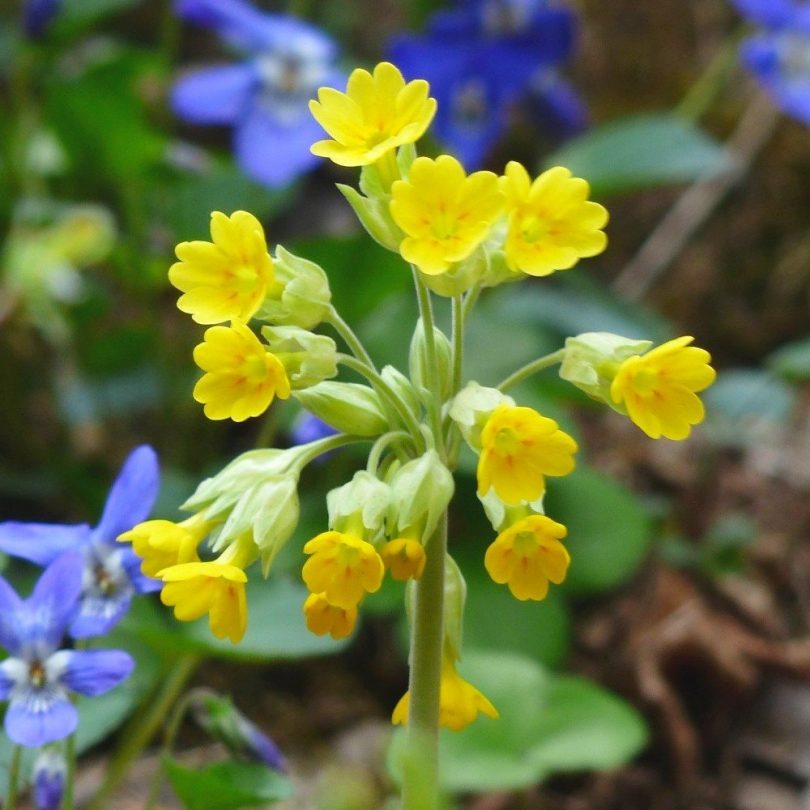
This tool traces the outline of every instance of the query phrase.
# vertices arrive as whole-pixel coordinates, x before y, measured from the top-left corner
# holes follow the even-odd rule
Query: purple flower
[[[36,39],[44,35],[53,18],[59,12],[63,0],[27,0],[23,6],[23,30],[29,38]]]
[[[337,434],[337,430],[312,414],[306,411],[302,411],[295,420],[293,424],[290,437],[292,444],[296,446],[305,444]]]
[[[75,638],[106,634],[125,615],[134,594],[159,590],[163,583],[141,575],[139,559],[129,547],[116,542],[117,537],[148,517],[157,494],[159,475],[157,456],[151,447],[145,445],[137,448],[129,455],[111,488],[99,524],[93,529],[86,524],[70,525],[9,522],[0,523],[0,551],[46,566],[68,549],[82,550],[84,565],[79,608],[70,626],[70,633]]]
[[[67,764],[63,753],[55,746],[47,746],[39,751],[33,766],[32,780],[33,784],[34,802],[36,810],[59,810],[63,798],[67,768]]]
[[[738,10],[752,22],[763,27],[762,31],[744,41],[741,47],[741,60],[779,107],[788,114],[805,123],[810,125],[810,3],[797,0],[732,0]]]
[[[308,103],[322,85],[338,86],[346,79],[333,65],[338,51],[335,43],[320,30],[291,16],[260,12],[243,0],[176,0],[175,11],[185,19],[216,30],[224,40],[245,54],[241,63],[192,70],[178,80],[172,89],[171,104],[176,114],[189,123],[226,125],[234,127],[234,149],[238,163],[248,175],[272,187],[283,186],[316,166],[320,160],[309,152],[311,144],[322,137],[321,128],[309,113]]]
[[[92,696],[103,694],[128,677],[134,666],[133,660],[126,652],[115,650],[81,650],[59,649],[64,637],[79,608],[82,591],[84,559],[79,551],[68,551],[58,557],[43,572],[29,598],[23,601],[4,578],[0,577],[0,644],[10,654],[0,665],[0,700],[9,700],[4,723],[7,736],[17,744],[33,747],[44,745],[70,735],[77,727],[78,713],[69,696],[71,692]]]
[[[549,6],[540,0],[466,0],[453,9],[435,14],[424,36],[402,35],[392,43],[389,55],[408,78],[426,78],[439,104],[433,128],[439,140],[453,151],[469,169],[479,167],[508,126],[511,109],[531,96],[542,113],[542,125],[556,135],[568,135],[582,128],[583,106],[572,102],[573,91],[566,86],[566,98],[561,99],[556,67],[570,55],[574,42],[575,18],[569,10]]]

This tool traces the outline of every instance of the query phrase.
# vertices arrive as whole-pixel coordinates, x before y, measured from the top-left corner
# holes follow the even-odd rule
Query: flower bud
[[[454,489],[453,476],[442,462],[435,450],[428,450],[424,455],[405,464],[396,471],[389,481],[391,495],[389,515],[389,536],[414,536],[408,529],[416,528],[420,538],[425,540],[432,535],[445,512],[453,495]]]
[[[327,276],[321,267],[313,262],[294,255],[279,245],[274,259],[275,277],[276,284],[271,288],[260,308],[256,317],[274,324],[297,326],[304,329],[314,328],[326,317],[331,305],[331,293]]]
[[[463,636],[463,622],[467,588],[465,580],[462,573],[454,559],[448,553],[446,557],[444,591],[444,641],[445,651],[451,655],[453,659],[458,660],[461,656]]]
[[[433,275],[424,273],[419,274],[427,287],[437,294],[446,297],[452,297],[468,291],[486,275],[489,265],[489,260],[486,250],[480,245],[470,256],[462,261],[452,264],[449,269],[442,273]]]
[[[496,494],[494,489],[490,489],[485,495],[477,495],[495,532],[500,532],[506,527],[531,514],[544,514],[543,502],[545,493],[532,502],[516,505],[505,504]]]
[[[113,249],[116,236],[116,227],[112,214],[104,207],[92,205],[71,206],[53,229],[52,246],[68,263],[80,267],[94,264],[104,259]]]
[[[563,360],[559,371],[560,377],[577,386],[592,398],[605,403],[614,408],[616,407],[610,395],[611,384],[621,363],[632,356],[642,354],[652,345],[652,341],[632,339],[606,332],[590,332],[567,338]]]
[[[381,533],[392,495],[390,487],[363,469],[357,472],[349,482],[338,488],[331,490],[327,495],[327,505],[330,529],[340,532],[347,532],[372,541]]]
[[[40,749],[33,766],[32,778],[35,807],[39,810],[59,810],[63,797],[67,772],[67,763],[60,746],[47,746]]]
[[[398,396],[402,402],[406,405],[417,421],[419,420],[420,412],[420,408],[419,399],[412,383],[401,371],[390,365],[386,365],[380,372],[383,379]]]
[[[450,417],[457,424],[464,439],[474,451],[479,452],[481,448],[480,436],[483,428],[493,411],[501,404],[515,405],[514,399],[494,388],[484,387],[473,381],[460,391],[453,400],[449,412]]]
[[[378,396],[370,387],[361,384],[330,381],[325,381],[306,389],[294,392],[294,396],[307,410],[323,421],[340,431],[360,436],[371,437],[380,435],[388,430],[388,423]]]
[[[292,388],[297,389],[310,387],[337,374],[337,350],[335,342],[329,337],[316,334],[296,326],[263,326],[261,331],[273,354],[283,363]]]
[[[426,395],[430,388],[431,375],[428,366],[428,357],[425,331],[423,321],[419,318],[411,341],[409,357],[409,370],[411,379],[418,393]],[[452,349],[449,340],[441,330],[434,326],[433,331],[438,368],[439,392],[442,402],[448,397],[452,389]]]
[[[398,247],[404,236],[403,232],[396,224],[390,214],[388,197],[369,197],[363,196],[353,187],[342,184],[336,185],[351,206],[367,233],[379,244],[385,248],[394,252],[398,252]]]

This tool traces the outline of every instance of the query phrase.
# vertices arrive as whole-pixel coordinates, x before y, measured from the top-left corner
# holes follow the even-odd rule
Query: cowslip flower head
[[[167,520],[150,520],[138,524],[129,531],[122,534],[117,538],[119,542],[131,542],[134,553],[141,559],[141,570],[144,575],[151,577],[157,577],[159,571],[178,564],[200,561],[196,549],[210,529],[210,524],[206,523],[195,516],[179,523],[175,523]]]
[[[215,324],[234,319],[246,322],[257,312],[274,280],[274,264],[268,252],[262,225],[251,213],[239,210],[228,216],[216,210],[211,215],[211,242],[199,240],[179,243],[176,248],[177,261],[169,270],[169,282],[183,293],[177,303],[178,309],[191,315],[196,322],[202,324]]]
[[[490,701],[477,689],[459,675],[451,658],[445,654],[442,666],[440,685],[440,709],[439,724],[455,731],[460,731],[475,720],[479,712],[493,719],[498,719],[499,713]],[[410,694],[408,690],[397,704],[392,714],[392,723],[396,725],[407,725],[410,700]]]
[[[481,449],[477,470],[479,496],[486,495],[492,487],[496,495],[506,504],[515,505],[523,501],[535,501],[545,490],[544,476],[563,476],[574,470],[573,454],[578,450],[575,440],[560,429],[555,421],[543,416],[531,408],[501,404],[493,411],[481,433]]]
[[[381,550],[381,556],[385,566],[394,580],[403,581],[410,579],[419,579],[424,571],[426,556],[423,545],[418,540],[410,538],[397,538],[386,543]]]
[[[567,533],[566,527],[543,515],[528,515],[501,533],[489,547],[485,555],[485,566],[492,579],[499,584],[507,584],[513,596],[522,601],[544,599],[548,592],[549,581],[559,585],[565,578],[570,561],[570,554],[560,541]]]
[[[357,607],[343,608],[329,603],[323,593],[311,593],[304,602],[303,609],[308,630],[316,635],[322,636],[328,633],[333,639],[338,640],[349,636],[353,631],[357,621],[358,613]]]
[[[74,639],[107,634],[126,613],[135,594],[153,592],[160,588],[160,582],[140,573],[140,559],[131,550],[116,543],[117,537],[148,517],[158,492],[159,472],[157,456],[151,447],[144,445],[132,451],[125,461],[109,492],[101,518],[94,529],[86,524],[70,525],[30,523],[12,521],[0,523],[0,551],[45,567],[67,550],[78,549],[83,552],[85,564],[82,592],[78,612],[69,628]]]
[[[4,722],[6,734],[14,743],[31,747],[40,746],[66,737],[75,731],[78,723],[78,713],[70,698],[70,692],[91,696],[104,694],[129,676],[134,666],[132,658],[124,651],[95,649],[89,650],[60,649],[63,639],[79,610],[83,587],[84,557],[80,551],[68,551],[56,558],[43,572],[28,599],[21,599],[4,578],[0,577],[0,645],[7,650],[8,656],[0,665],[0,700],[9,700]]]
[[[535,276],[546,276],[556,271],[572,268],[581,258],[598,255],[606,248],[607,238],[602,230],[608,221],[607,209],[597,203],[588,200],[589,186],[585,180],[572,176],[570,171],[563,167],[555,167],[544,172],[532,182],[525,168],[512,160],[507,166],[500,185],[506,196],[509,222],[505,245],[505,256],[508,267],[513,271]]]
[[[278,358],[266,349],[255,335],[245,324],[235,321],[230,327],[214,326],[205,331],[203,343],[194,348],[194,360],[205,373],[195,386],[193,393],[194,399],[203,404],[205,415],[212,420],[230,419],[240,422],[263,413],[270,405],[275,397],[286,399],[290,394],[290,382],[283,364]]]
[[[383,62],[375,66],[373,73],[357,68],[350,74],[345,93],[326,87],[319,89],[317,101],[311,100],[308,106],[313,116],[332,138],[316,142],[310,149],[314,155],[327,158],[342,166],[364,166],[375,162],[399,146],[413,143],[423,135],[436,112],[436,101],[428,96],[430,86],[423,80],[416,80],[406,83],[400,71],[391,63]]]
[[[376,592],[381,585],[384,572],[384,563],[372,544],[356,536],[336,531],[328,531],[318,535],[305,544],[303,553],[311,555],[302,568],[302,577],[311,593],[321,594],[331,605],[348,610],[357,606],[366,593]]]
[[[245,588],[247,577],[244,571],[236,565],[217,562],[192,562],[172,566],[159,573],[164,585],[160,595],[163,604],[174,608],[174,617],[181,621],[192,621],[208,614],[210,629],[216,638],[227,638],[233,643],[238,643],[246,631],[248,615]]]
[[[703,349],[689,345],[694,339],[689,336],[683,336],[669,341],[643,354],[628,358],[620,366],[610,388],[611,398],[616,405],[625,408],[630,419],[648,436],[655,439],[663,437],[675,440],[687,439],[693,425],[700,423],[705,415],[704,407],[697,394],[713,383],[717,374],[710,365],[711,355]]]
[[[453,263],[466,259],[487,236],[494,222],[503,209],[504,197],[498,187],[497,177],[491,172],[481,171],[467,176],[459,162],[451,156],[441,155],[435,160],[420,156],[413,163],[407,180],[396,181],[392,187],[391,215],[406,235],[400,246],[400,253],[405,260],[417,266],[420,271],[428,275],[436,275],[447,271]]]

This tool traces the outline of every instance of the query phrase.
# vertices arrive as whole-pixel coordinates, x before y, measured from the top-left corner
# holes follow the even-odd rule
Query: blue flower
[[[32,776],[35,810],[59,810],[63,798],[67,768],[67,764],[62,751],[55,746],[47,746],[39,751],[33,766]]]
[[[70,632],[74,639],[105,634],[125,615],[134,594],[160,590],[162,582],[141,575],[139,558],[129,548],[116,542],[116,537],[149,517],[157,493],[159,478],[158,461],[153,449],[145,445],[137,448],[129,455],[111,488],[99,523],[94,529],[85,524],[71,525],[10,522],[0,523],[0,551],[46,566],[68,549],[81,549],[84,561],[84,573],[78,611],[70,626]]]
[[[63,0],[27,0],[23,6],[23,30],[29,38],[36,39],[44,35],[53,18],[59,11]]]
[[[73,733],[78,723],[78,713],[70,698],[70,691],[91,697],[105,693],[129,676],[134,666],[133,660],[126,652],[115,650],[81,650],[59,649],[64,637],[79,608],[85,560],[80,552],[68,551],[58,557],[43,572],[29,598],[23,601],[4,578],[0,577],[0,644],[10,654],[0,665],[0,700],[9,700],[4,722],[7,736],[17,744],[34,747],[61,739]]]
[[[290,436],[292,444],[296,446],[305,444],[331,436],[336,435],[338,431],[314,415],[306,411],[302,411],[296,419],[293,424]]]
[[[451,149],[469,169],[479,167],[507,127],[512,108],[519,102],[531,99],[544,127],[561,137],[580,130],[584,122],[584,108],[568,85],[563,85],[555,68],[571,54],[575,32],[575,18],[570,10],[548,6],[540,0],[467,0],[454,9],[434,14],[425,36],[402,35],[392,43],[389,55],[408,78],[426,78],[439,104],[433,128],[439,140]]]
[[[174,7],[179,15],[197,24],[213,28],[227,42],[245,54],[244,62],[194,70],[181,77],[172,88],[171,103],[176,114],[189,123],[226,125],[234,127],[234,149],[238,163],[248,175],[272,187],[283,186],[316,166],[320,159],[310,153],[310,144],[322,137],[321,128],[309,113],[308,103],[320,86],[339,86],[346,78],[333,66],[338,52],[335,43],[320,30],[291,16],[260,12],[242,0],[177,0]]]
[[[738,10],[756,24],[761,25],[764,30],[744,42],[741,47],[741,59],[744,64],[783,111],[805,123],[810,125],[810,4],[796,0],[732,0]]]

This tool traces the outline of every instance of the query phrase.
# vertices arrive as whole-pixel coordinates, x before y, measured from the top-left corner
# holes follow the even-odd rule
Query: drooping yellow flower
[[[403,581],[411,578],[416,579],[420,578],[425,567],[426,557],[423,545],[417,540],[410,538],[397,538],[386,543],[381,550],[381,556],[386,567],[394,580]]]
[[[181,621],[192,621],[208,613],[210,629],[217,638],[229,638],[231,642],[238,643],[244,635],[247,624],[247,607],[245,589],[247,577],[242,569],[234,565],[215,562],[191,562],[172,566],[161,571],[159,575],[165,584],[161,592],[161,600],[163,604],[174,608],[174,616]]]
[[[290,383],[284,366],[278,358],[266,349],[250,329],[242,323],[234,322],[230,327],[216,326],[209,328],[204,335],[204,342],[195,347],[194,360],[205,373],[195,386],[193,393],[194,399],[203,404],[205,415],[211,420],[230,419],[239,422],[262,413],[268,408],[275,396],[285,400],[290,394]]]
[[[305,601],[303,608],[308,629],[313,633],[320,636],[328,633],[336,640],[344,638],[351,634],[357,621],[358,611],[356,606],[347,609],[330,604],[322,593],[311,593]]]
[[[440,683],[440,725],[447,727],[454,731],[460,731],[475,720],[479,712],[493,719],[498,719],[499,713],[489,700],[477,689],[459,675],[451,659],[446,654],[443,661]],[[407,725],[410,699],[409,690],[397,704],[392,714],[392,724]]]
[[[485,568],[497,584],[507,584],[513,596],[520,600],[543,600],[547,595],[549,581],[559,585],[565,578],[571,557],[564,545],[559,541],[567,535],[566,527],[543,515],[530,515],[518,521],[500,534],[487,550],[485,557]]]
[[[571,176],[571,172],[563,167],[555,167],[544,172],[532,182],[525,168],[513,160],[507,166],[500,185],[507,197],[507,207],[509,223],[505,245],[505,257],[510,270],[541,277],[574,266],[580,258],[597,255],[605,249],[607,242],[606,236],[602,230],[608,221],[608,213],[603,206],[588,200],[589,186],[585,180]]]
[[[211,214],[211,230],[212,242],[202,241],[182,242],[176,248],[177,261],[169,270],[169,282],[183,293],[177,304],[180,310],[190,314],[198,324],[215,324],[234,319],[246,321],[258,310],[274,280],[274,264],[268,253],[263,229],[259,221],[250,213],[238,210],[229,216],[217,211]]]
[[[311,113],[333,140],[318,141],[311,148],[312,154],[327,158],[342,166],[364,166],[375,162],[387,153],[402,145],[413,143],[425,132],[436,111],[436,100],[428,97],[429,85],[425,80],[417,80],[406,83],[400,71],[391,63],[383,62],[376,65],[372,74],[363,69],[356,69],[350,74],[345,93],[327,87],[319,88],[317,101],[313,100],[309,103]]]
[[[501,404],[492,412],[481,433],[482,448],[477,469],[478,493],[483,496],[493,487],[499,500],[514,506],[522,501],[535,501],[545,490],[544,476],[563,476],[575,469],[573,455],[578,448],[574,439],[560,429],[555,421],[543,416],[531,408]]]
[[[448,270],[452,264],[468,257],[487,236],[493,223],[503,209],[504,197],[498,186],[497,178],[492,172],[480,171],[467,176],[459,161],[448,155],[441,155],[435,160],[424,157],[417,158],[412,165],[407,180],[399,180],[393,184],[390,208],[393,219],[407,235],[400,245],[400,252],[404,259],[414,264],[425,274],[436,275]]]
[[[353,535],[335,531],[328,531],[318,535],[304,545],[304,553],[311,555],[303,567],[302,576],[309,590],[313,593],[322,594],[331,605],[347,610],[356,607],[366,593],[376,592],[380,587],[384,572],[384,566],[382,560],[372,544]]]
[[[155,578],[159,571],[175,565],[192,562],[198,562],[197,548],[211,526],[195,516],[180,523],[175,523],[165,520],[149,520],[140,523],[117,538],[118,542],[131,542],[133,551],[141,560],[141,570],[144,575]]]
[[[685,439],[690,434],[691,426],[701,422],[705,414],[704,406],[696,393],[707,388],[715,379],[716,373],[709,363],[711,358],[708,352],[700,348],[688,345],[693,341],[693,337],[685,336],[669,341],[643,354],[630,357],[622,363],[612,382],[610,391],[613,402],[625,408],[631,420],[651,438],[664,437],[675,440]]]

